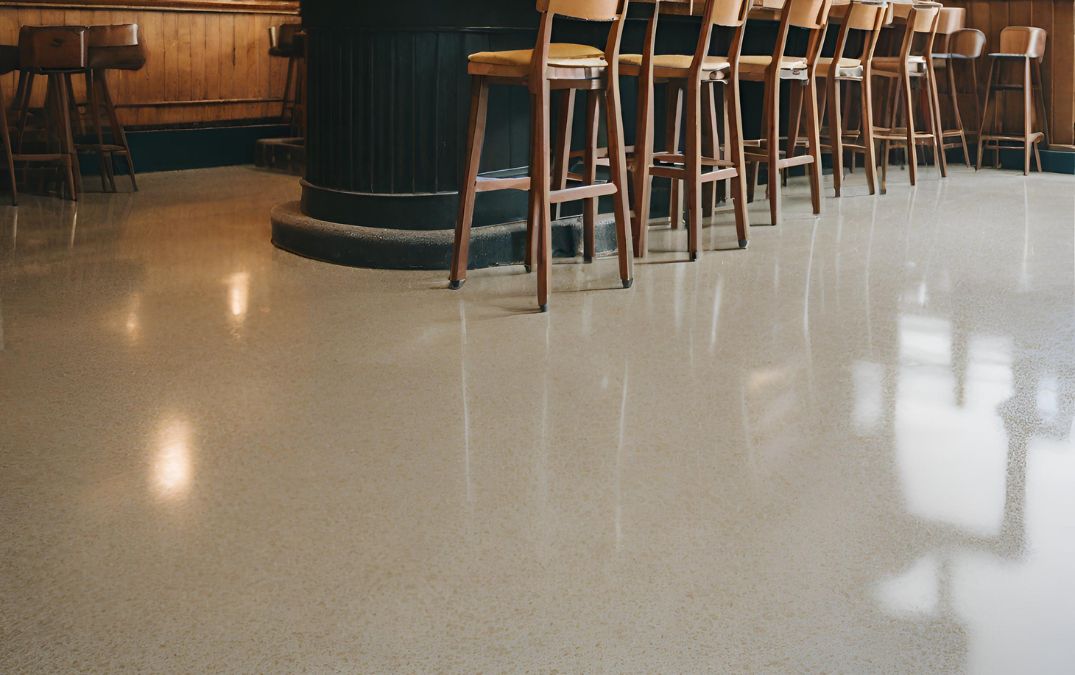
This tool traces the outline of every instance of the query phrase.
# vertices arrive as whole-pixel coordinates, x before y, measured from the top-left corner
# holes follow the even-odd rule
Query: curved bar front
[[[308,47],[308,121],[305,176],[301,204],[281,205],[273,213],[273,242],[280,247],[308,257],[350,265],[387,268],[447,269],[457,211],[460,165],[465,141],[470,90],[466,56],[477,51],[533,47],[538,17],[533,0],[410,0],[392,3],[345,0],[306,0],[301,6]],[[477,202],[472,257],[474,267],[522,261],[527,196],[519,191],[482,194]],[[520,88],[496,88],[492,91],[482,171],[524,171],[529,163],[529,110],[527,93]],[[576,229],[569,220],[556,229],[557,249],[575,250]],[[598,234],[609,250],[615,241],[610,230]]]

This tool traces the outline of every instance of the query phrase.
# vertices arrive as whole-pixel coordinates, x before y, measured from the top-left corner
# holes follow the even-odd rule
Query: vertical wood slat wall
[[[278,7],[254,7],[226,0],[202,1],[195,5],[179,0],[138,3],[129,1],[116,6],[101,4],[90,7],[69,3],[0,2],[0,44],[16,44],[21,25],[93,25],[139,23],[147,49],[147,63],[141,71],[110,73],[110,81],[123,123],[133,126],[150,127],[180,124],[224,122],[279,117],[286,72],[286,60],[268,56],[270,25],[298,22],[297,2],[277,2]],[[17,79],[13,73],[0,79],[6,97],[12,97]],[[36,105],[42,104],[44,83],[35,84]],[[83,97],[82,77],[75,82],[76,96]]]
[[[982,30],[987,36],[986,53],[999,50],[1000,31],[1007,26],[1036,26],[1048,31],[1046,55],[1043,61],[1043,77],[1046,83],[1047,106],[1051,135],[1050,142],[1059,145],[1075,145],[1075,0],[943,0],[945,5],[967,8],[966,26]],[[989,58],[984,58],[978,63],[980,88],[977,101],[973,100],[968,89],[961,97],[961,106],[967,125],[974,125],[978,115],[966,113],[974,110],[984,95],[985,81],[989,67]],[[1001,104],[1002,118],[1007,129],[1020,129],[1022,122],[1021,104],[1015,100],[1016,94],[1010,94],[1010,100]]]

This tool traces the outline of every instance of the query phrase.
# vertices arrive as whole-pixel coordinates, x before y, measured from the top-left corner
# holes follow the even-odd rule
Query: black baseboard
[[[250,164],[254,163],[256,144],[261,139],[287,136],[291,133],[288,124],[260,123],[256,124],[215,127],[179,128],[152,130],[129,130],[127,134],[137,173],[143,173]],[[81,168],[84,175],[95,175],[99,173],[99,161],[95,155],[87,153],[81,156]],[[122,159],[117,158],[116,165],[117,173],[125,174],[126,168]]]

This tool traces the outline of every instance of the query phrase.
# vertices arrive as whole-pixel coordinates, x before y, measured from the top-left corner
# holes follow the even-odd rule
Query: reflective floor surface
[[[792,181],[782,227],[756,227],[749,251],[736,251],[728,213],[706,235],[709,250],[697,264],[686,264],[684,232],[655,231],[652,257],[637,266],[634,290],[620,289],[614,259],[556,265],[550,314],[534,313],[534,279],[517,268],[475,271],[462,292],[447,291],[445,273],[367,271],[328,266],[277,251],[269,245],[269,207],[299,193],[295,178],[231,168],[145,177],[138,195],[90,195],[76,208],[53,199],[28,197],[19,211],[0,207],[0,671],[301,672],[360,671],[898,672],[1061,673],[1075,660],[1075,178],[957,169],[944,183],[928,171],[915,191],[898,171],[886,198],[868,198],[853,175],[842,199],[825,198],[822,218],[810,217],[805,181]]]

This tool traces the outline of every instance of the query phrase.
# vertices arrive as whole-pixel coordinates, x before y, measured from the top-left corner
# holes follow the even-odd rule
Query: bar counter
[[[311,258],[357,266],[405,269],[446,269],[451,249],[469,99],[467,55],[478,51],[532,48],[538,19],[533,0],[413,0],[393,3],[355,2],[348,0],[304,0],[301,14],[308,36],[309,91],[307,161],[301,204],[283,204],[273,211],[273,241],[279,247]],[[526,194],[503,192],[478,196],[470,263],[476,267],[522,262]],[[527,93],[521,88],[493,87],[481,172],[524,170],[529,161],[529,115]],[[1066,28],[1064,37],[1051,35],[1046,65],[1052,87],[1071,98],[1071,83],[1057,85],[1058,79],[1071,79],[1074,30],[1067,22],[1075,0],[1021,0],[1036,9],[1026,17],[1028,26],[1046,4]],[[755,14],[743,53],[769,53],[774,28],[772,7]],[[607,26],[560,22],[554,40],[602,45]],[[662,29],[659,50],[666,53],[690,51],[697,37],[693,27]],[[1059,143],[1071,143],[1073,100],[1064,100],[1050,111]],[[567,218],[554,227],[554,250],[571,255],[577,243],[578,224]],[[624,115],[629,142],[634,135],[634,81],[624,79]],[[623,51],[639,51],[645,21],[631,20],[624,35]],[[982,5],[989,5],[991,17],[1006,0],[973,0],[967,24],[974,28]],[[612,249],[614,239],[609,222],[598,226],[598,251]],[[751,89],[745,87],[744,114],[748,135],[753,121]],[[993,47],[1000,27],[985,30]],[[1048,67],[1053,62],[1070,64],[1063,70]],[[633,13],[651,10],[635,2]]]

